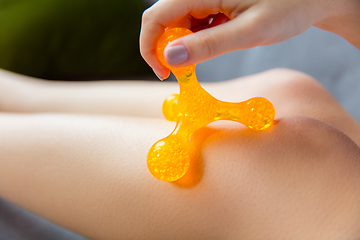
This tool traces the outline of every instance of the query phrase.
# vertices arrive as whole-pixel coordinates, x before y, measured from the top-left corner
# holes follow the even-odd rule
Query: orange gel
[[[150,149],[147,158],[147,163],[149,170],[154,177],[164,181],[174,181],[180,179],[188,170],[190,163],[190,155],[188,145],[193,133],[198,129],[216,120],[232,120],[243,124],[252,129],[259,130],[265,129],[271,125],[275,116],[275,110],[272,104],[267,99],[260,97],[255,97],[243,102],[235,103],[221,101],[216,99],[203,89],[196,78],[195,69],[195,64],[182,67],[175,67],[168,65],[164,58],[164,49],[169,42],[181,37],[192,33],[190,30],[182,28],[173,28],[168,30],[160,37],[157,47],[157,54],[161,62],[174,73],[178,81],[180,88],[180,94],[174,94],[169,96],[165,101],[163,105],[163,113],[166,119],[170,121],[176,121],[177,125],[171,134],[155,143]]]

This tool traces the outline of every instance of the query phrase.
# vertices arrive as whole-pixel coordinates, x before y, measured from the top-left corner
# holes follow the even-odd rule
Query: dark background
[[[141,13],[150,5],[141,0],[4,0],[0,0],[0,68],[27,75],[47,79],[72,80],[110,79],[132,79],[147,78],[152,72],[139,54],[139,36],[141,21]]]

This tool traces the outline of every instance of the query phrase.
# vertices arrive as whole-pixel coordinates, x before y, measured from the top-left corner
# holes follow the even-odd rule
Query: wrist
[[[356,47],[360,49],[360,0],[347,0],[345,1],[327,1],[323,6],[326,10],[327,13],[325,17],[314,25],[315,26],[321,29],[332,32],[341,36],[344,38]]]

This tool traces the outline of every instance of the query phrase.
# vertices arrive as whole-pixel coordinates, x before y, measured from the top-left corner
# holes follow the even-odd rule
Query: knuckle
[[[146,60],[148,57],[148,53],[144,51],[144,49],[140,47],[140,53],[143,59],[146,61]]]
[[[154,12],[151,7],[147,9],[143,12],[142,17],[142,22],[147,22],[153,19]]]

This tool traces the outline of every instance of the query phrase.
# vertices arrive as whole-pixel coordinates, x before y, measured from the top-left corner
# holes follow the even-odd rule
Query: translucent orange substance
[[[163,105],[163,113],[167,120],[172,121],[176,121],[177,125],[171,134],[155,143],[149,151],[147,158],[147,165],[152,175],[157,178],[164,181],[175,181],[182,177],[188,170],[190,163],[190,155],[188,145],[193,133],[198,129],[216,120],[232,120],[243,124],[252,129],[259,130],[265,129],[271,125],[275,116],[275,110],[272,104],[267,99],[259,97],[252,98],[246,101],[237,103],[224,102],[216,99],[203,89],[196,78],[195,69],[195,64],[182,67],[175,67],[168,65],[164,58],[164,49],[169,42],[181,37],[192,33],[190,30],[182,28],[173,28],[168,30],[160,37],[157,47],[157,53],[160,60],[163,64],[173,72],[177,79],[180,87],[180,94],[174,94],[169,96],[165,101]]]

